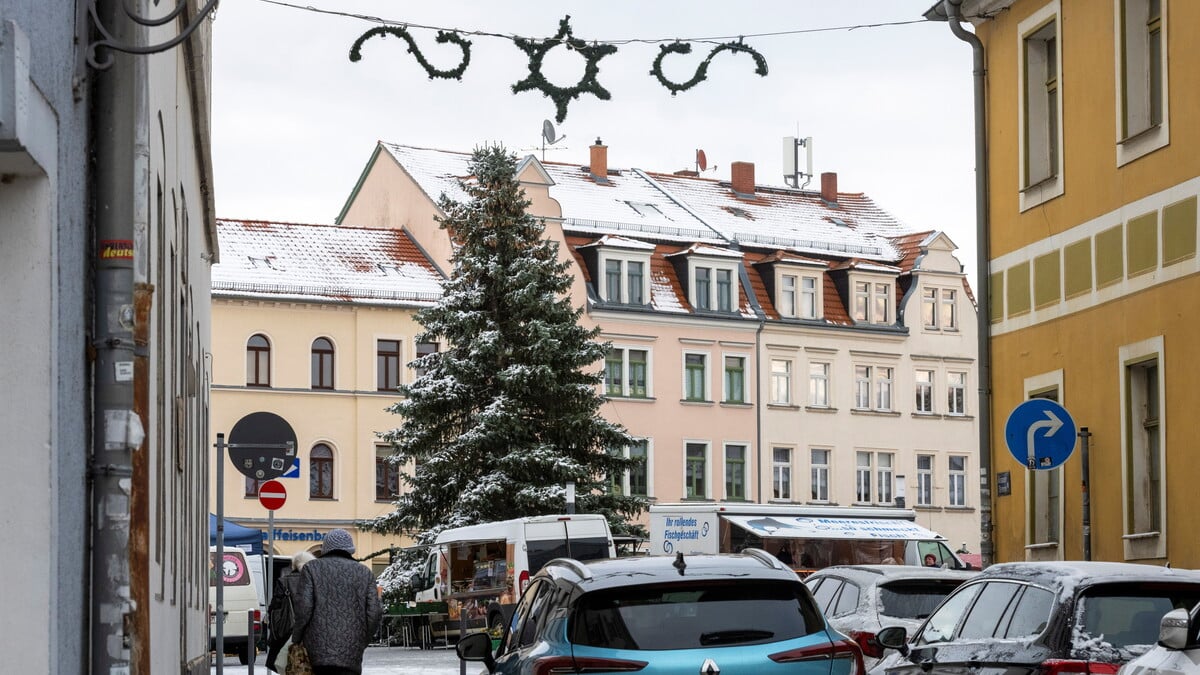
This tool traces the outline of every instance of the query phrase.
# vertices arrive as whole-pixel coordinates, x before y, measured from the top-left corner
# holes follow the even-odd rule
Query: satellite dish
[[[701,172],[707,170],[707,161],[705,152],[701,149],[696,150],[696,163],[698,168],[698,172]]]
[[[547,119],[543,123],[542,135],[544,140],[547,144],[553,144],[560,140],[557,136],[555,128],[551,121]]]

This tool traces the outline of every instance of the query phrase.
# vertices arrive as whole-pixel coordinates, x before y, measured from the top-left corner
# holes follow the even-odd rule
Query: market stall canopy
[[[263,531],[244,527],[225,519],[224,524],[224,546],[229,547],[237,547],[253,554],[261,554],[263,550]],[[209,522],[210,546],[216,546],[217,528],[217,517],[210,513]]]
[[[944,537],[911,521],[900,519],[822,518],[816,517],[764,516],[739,516],[722,514],[721,518],[759,537],[798,539],[902,540],[938,540]]]

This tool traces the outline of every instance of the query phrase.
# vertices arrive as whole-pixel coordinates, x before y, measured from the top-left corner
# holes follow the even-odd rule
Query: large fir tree
[[[418,358],[412,365],[424,371],[411,385],[400,388],[404,398],[390,409],[403,418],[401,426],[383,435],[393,446],[392,462],[416,465],[413,475],[400,474],[406,487],[393,512],[367,523],[368,528],[385,533],[407,533],[428,544],[441,529],[490,521],[564,512],[566,482],[575,481],[578,512],[606,514],[616,533],[636,531],[627,522],[646,507],[643,499],[615,494],[608,487],[608,478],[634,466],[631,461],[608,451],[633,442],[623,428],[600,417],[600,363],[607,347],[597,342],[598,329],[586,329],[578,323],[583,310],[571,306],[568,293],[572,280],[567,264],[558,261],[556,243],[543,238],[543,223],[525,212],[529,204],[516,178],[517,157],[496,146],[475,150],[469,165],[471,178],[462,184],[470,199],[462,203],[441,197],[442,225],[454,242],[453,271],[440,302],[415,316],[426,331],[417,339],[444,345],[444,350]]]

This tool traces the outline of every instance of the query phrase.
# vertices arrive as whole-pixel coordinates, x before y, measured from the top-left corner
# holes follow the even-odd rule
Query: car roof
[[[979,575],[979,571],[954,570],[937,567],[928,567],[908,565],[865,564],[863,565],[843,565],[827,567],[813,573],[808,578],[818,578],[826,576],[836,576],[852,579],[863,584],[873,584],[884,583],[896,580],[910,580],[933,579],[964,581]]]
[[[584,592],[624,586],[715,579],[765,579],[798,582],[800,577],[765,551],[747,552],[742,554],[706,555],[683,556],[683,575],[676,565],[677,558],[668,556],[635,556],[582,563],[568,559],[556,559],[547,563],[539,574],[572,581]]]
[[[1200,572],[1145,564],[1091,561],[1045,561],[1041,562],[1016,562],[995,564],[980,572],[977,579],[1008,579],[1025,581],[1058,590],[1060,598],[1075,594],[1077,590],[1112,583],[1135,583],[1174,582],[1200,584]]]

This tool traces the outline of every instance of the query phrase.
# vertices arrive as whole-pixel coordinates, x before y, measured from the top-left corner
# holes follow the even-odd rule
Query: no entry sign
[[[270,480],[262,484],[259,490],[259,502],[267,509],[273,511],[282,507],[286,500],[286,490],[284,486],[281,482],[274,480]]]

